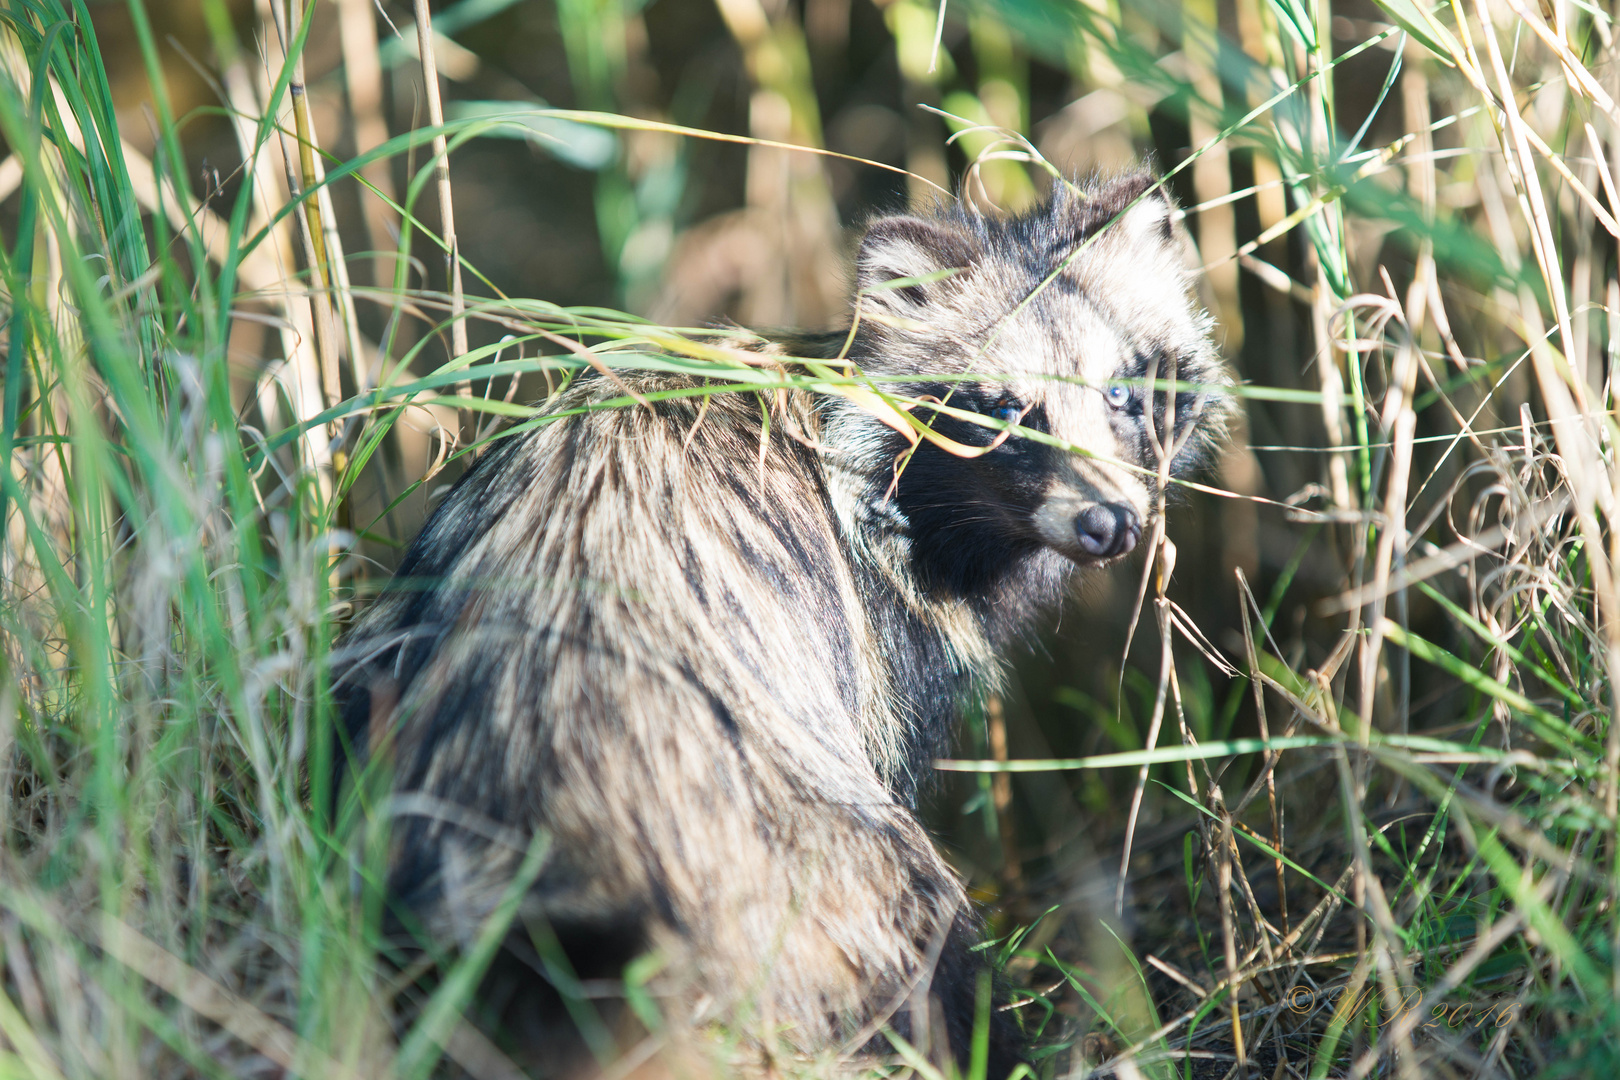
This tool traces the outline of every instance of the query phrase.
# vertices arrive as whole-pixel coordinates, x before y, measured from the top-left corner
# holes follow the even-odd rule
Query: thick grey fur
[[[537,830],[549,834],[549,854],[523,910],[527,926],[559,944],[581,977],[609,977],[647,948],[664,954],[665,1008],[719,1018],[760,1038],[814,1051],[868,1036],[882,1023],[965,1057],[981,966],[965,890],[913,814],[918,791],[969,698],[997,684],[1003,650],[1027,636],[1077,567],[1098,564],[1075,539],[1077,515],[1090,506],[1126,507],[1143,528],[1158,513],[1162,446],[1177,477],[1206,459],[1222,435],[1223,374],[1166,199],[1142,173],[1067,190],[1022,217],[1000,220],[963,210],[875,219],[860,246],[853,360],[870,376],[916,376],[896,389],[1020,422],[1097,455],[1072,455],[1017,435],[971,459],[924,444],[895,479],[906,441],[859,404],[837,396],[717,394],[571,415],[496,444],[455,487],[413,544],[395,581],[347,639],[335,681],[353,758],[381,762],[395,777],[391,891],[396,912],[441,946],[467,941],[493,909]],[[846,336],[762,336],[747,346],[762,354],[835,356]],[[587,375],[548,403],[558,413],[621,396],[618,385]],[[1018,1027],[999,1013],[992,1031],[992,1072],[1003,1073],[1021,1054]],[[1178,395],[1170,434],[1165,397],[1133,383],[1110,394],[1105,380],[1147,377],[1201,384]],[[985,447],[996,432],[942,415],[937,430],[960,443]],[[638,393],[696,384],[664,373],[622,373]],[[946,269],[944,279],[881,287]]]

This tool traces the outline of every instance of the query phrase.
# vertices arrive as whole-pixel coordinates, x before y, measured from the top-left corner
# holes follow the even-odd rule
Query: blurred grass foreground
[[[747,392],[800,383],[793,372],[738,367],[689,329],[719,322],[829,327],[847,307],[847,239],[872,211],[963,198],[992,213],[1024,207],[1060,178],[1151,161],[1184,207],[1246,415],[1217,473],[1183,493],[1165,548],[1081,589],[942,770],[929,821],[986,908],[1042,1077],[1612,1077],[1620,1067],[1620,730],[1613,724],[1620,651],[1620,482],[1613,377],[1620,341],[1620,36],[1598,0],[956,0],[460,0],[432,5],[401,0],[0,0],[0,531],[0,1077],[514,1077],[513,1065],[464,1018],[487,948],[401,974],[380,936],[386,816],[372,791],[330,792],[329,650],[449,482],[575,372],[656,350]],[[713,1071],[832,1076],[848,1064],[775,1058],[716,1037]],[[609,1076],[625,1076],[657,1049],[656,1003],[642,993],[653,1046],[597,1043]]]

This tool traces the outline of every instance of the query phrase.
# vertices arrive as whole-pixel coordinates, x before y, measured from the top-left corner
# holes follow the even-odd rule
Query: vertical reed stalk
[[[289,88],[294,121],[296,148],[288,147],[286,134],[278,129],[289,193],[296,205],[295,215],[310,277],[309,286],[324,406],[329,408],[342,399],[336,323],[326,270],[325,239],[318,200],[313,193],[306,195],[314,174],[312,137],[303,78],[303,51],[298,43],[302,41],[303,19],[301,0],[289,0],[285,11],[278,0],[269,1],[282,52],[293,64]],[[339,428],[329,424],[329,435],[335,437]]]
[[[338,0],[340,34],[355,153],[363,156],[387,141],[388,132],[383,113],[383,77],[378,55],[377,17],[372,0]],[[362,197],[364,219],[373,255],[372,285],[382,287],[392,282],[392,242],[389,231],[394,219],[384,200],[394,198],[394,188],[388,160],[380,159],[365,166],[360,173],[382,198]]]
[[[446,266],[450,289],[450,312],[453,361],[465,354],[468,348],[460,253],[455,227],[447,141],[441,132],[432,138],[432,148],[435,158],[438,203],[441,219],[442,238],[446,248]],[[415,24],[430,125],[437,129],[444,124],[444,118],[428,0],[414,0]],[[472,397],[470,380],[456,383],[458,396]],[[472,418],[463,409],[461,424],[465,431]]]
[[[261,293],[282,314],[275,327],[281,346],[283,360],[269,364],[260,379],[256,396],[265,425],[274,430],[280,413],[278,389],[292,406],[294,424],[311,418],[321,412],[319,358],[315,351],[314,314],[307,290],[295,286],[296,262],[290,230],[293,224],[285,218],[270,226],[273,207],[283,205],[289,197],[284,174],[277,172],[265,145],[259,143],[255,117],[261,116],[264,108],[235,37],[229,10],[221,0],[208,0],[203,9],[223,77],[223,86],[237,147],[251,177],[254,203],[248,225],[255,230],[268,227],[265,258],[271,268],[264,283],[243,282]],[[300,440],[306,464],[321,478],[329,462],[330,440],[312,428]],[[274,19],[266,0],[260,0],[257,25],[261,33]]]

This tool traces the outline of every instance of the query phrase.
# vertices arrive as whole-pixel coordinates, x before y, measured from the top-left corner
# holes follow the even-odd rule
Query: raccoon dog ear
[[[1114,226],[1122,232],[1126,241],[1134,247],[1172,245],[1176,239],[1172,220],[1173,208],[1162,192],[1156,190],[1127,210]]]
[[[1169,196],[1151,173],[1139,172],[1120,177],[1104,184],[1082,203],[1082,207],[1096,217],[1093,227],[1105,226],[1105,241],[1135,251],[1176,246],[1178,241],[1173,222],[1174,206]],[[1077,197],[1070,195],[1072,202],[1082,202]]]
[[[898,313],[914,312],[927,304],[937,290],[950,287],[951,275],[945,274],[934,280],[891,286],[885,284],[899,279],[927,278],[945,271],[963,271],[973,265],[975,250],[970,238],[945,223],[916,217],[901,216],[878,219],[870,225],[862,241],[857,262],[857,286],[862,296],[882,307]]]
[[[1143,302],[1152,303],[1155,291],[1171,285],[1172,291],[1191,289],[1198,260],[1186,232],[1177,225],[1174,202],[1152,174],[1140,171],[1100,184],[1085,195],[1066,194],[1067,203],[1057,211],[1067,216],[1076,241],[1091,237],[1090,250],[1075,271],[1082,278],[1094,278],[1093,287],[1105,287],[1114,295],[1137,293]]]

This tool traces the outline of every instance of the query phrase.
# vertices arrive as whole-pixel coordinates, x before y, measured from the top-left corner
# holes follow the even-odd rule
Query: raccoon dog
[[[1174,477],[1196,467],[1219,438],[1221,368],[1163,196],[1139,173],[1069,191],[1024,216],[997,221],[965,210],[875,219],[858,249],[858,316],[848,357],[880,386],[1061,439],[1093,457],[933,410],[939,435],[987,451],[972,457],[908,441],[858,402],[831,395],[691,395],[633,407],[588,409],[624,392],[607,378],[583,376],[549,403],[556,420],[494,445],[440,505],[345,648],[336,683],[353,754],[386,758],[396,786],[390,885],[393,906],[433,942],[463,945],[497,906],[533,836],[545,833],[548,852],[522,904],[506,954],[536,987],[568,965],[580,979],[618,978],[626,961],[653,949],[662,956],[666,1011],[723,1020],[803,1050],[886,1048],[882,1027],[965,1060],[985,975],[965,890],[913,814],[916,799],[966,700],[997,682],[999,656],[1058,601],[1073,570],[1100,567],[1133,550],[1156,511],[1163,453]],[[837,356],[847,333],[756,340],[753,349],[785,356]],[[991,1075],[1004,1074],[1020,1057],[1021,1035],[1007,1013],[991,1023]],[[539,990],[503,1006],[507,1027],[546,1023]],[[667,373],[626,372],[623,381],[639,393],[702,385]]]

